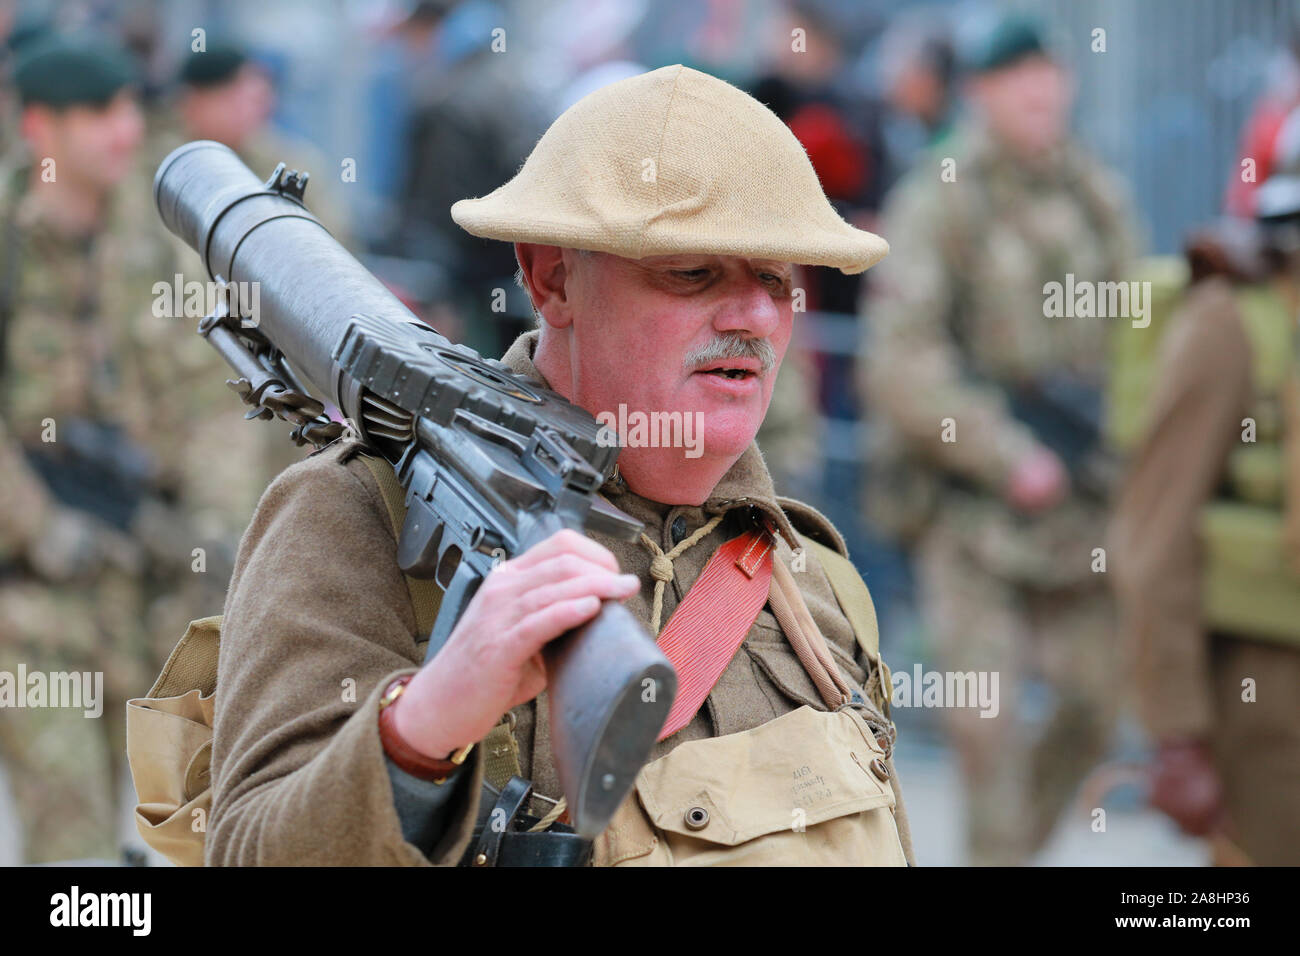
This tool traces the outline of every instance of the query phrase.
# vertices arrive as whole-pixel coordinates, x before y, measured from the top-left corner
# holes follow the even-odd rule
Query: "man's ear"
[[[20,118],[20,135],[34,155],[48,152],[52,139],[55,120],[54,111],[42,104],[33,104],[23,108]]]
[[[515,251],[524,283],[536,310],[547,324],[557,329],[567,327],[572,321],[566,286],[570,273],[566,268],[562,249],[558,246],[519,242],[514,244]]]

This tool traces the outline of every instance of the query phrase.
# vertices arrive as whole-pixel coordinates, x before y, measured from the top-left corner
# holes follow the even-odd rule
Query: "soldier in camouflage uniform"
[[[312,174],[308,200],[339,241],[348,243],[341,203],[329,184],[338,182],[338,170],[308,145],[274,138],[264,126],[273,104],[270,81],[242,50],[218,41],[186,57],[176,77],[174,96],[151,115],[143,169],[151,180],[158,166],[173,149],[193,139],[213,139],[230,145],[256,174],[267,178],[280,160]],[[191,334],[183,345],[187,364],[184,390],[169,407],[184,410],[188,447],[195,450],[183,456],[184,482],[201,529],[210,537],[236,543],[261,494],[279,472],[303,457],[304,451],[289,440],[288,429],[238,425],[239,404],[223,384],[231,373],[214,351]],[[193,289],[196,282],[207,288],[209,277],[197,253],[163,229],[152,206],[148,211],[150,223],[172,246],[182,289]],[[208,592],[201,596],[178,593],[172,602],[173,640],[181,635],[189,619],[219,611],[225,595]],[[154,326],[177,324],[170,314],[151,318]],[[192,330],[198,319],[187,311],[183,325]],[[161,278],[174,282],[173,274]]]
[[[191,140],[208,139],[229,145],[259,177],[268,178],[278,162],[311,173],[310,201],[314,213],[342,245],[352,246],[346,203],[342,194],[344,168],[341,159],[329,159],[312,144],[272,129],[269,123],[275,104],[274,88],[265,70],[236,45],[212,42],[205,51],[188,53],[176,78],[176,87],[169,111],[155,119],[148,149],[152,170],[173,149]]]
[[[901,183],[887,204],[884,229],[893,249],[865,306],[864,383],[873,422],[868,507],[879,525],[916,545],[920,605],[942,669],[950,672],[991,671],[999,674],[1000,709],[995,717],[982,717],[977,707],[948,707],[943,715],[959,754],[969,796],[968,846],[973,864],[1020,864],[1043,844],[1082,776],[1106,748],[1115,716],[1111,613],[1099,564],[1106,481],[1095,454],[1107,323],[1117,319],[1045,317],[1045,283],[1118,280],[1134,249],[1122,193],[1109,175],[1065,137],[1069,98],[1063,70],[1049,58],[1035,24],[1008,18],[987,36],[972,61],[975,117]],[[1042,727],[1026,728],[1021,700],[1026,677],[1045,679],[1055,691],[1055,707]]]
[[[105,698],[121,700],[144,680],[144,596],[137,584],[143,558],[128,530],[132,507],[126,487],[100,501],[97,516],[78,508],[75,497],[96,482],[77,480],[76,466],[65,456],[80,435],[106,435],[117,448],[128,431],[124,412],[133,371],[122,363],[124,328],[109,317],[110,277],[143,265],[145,283],[161,273],[157,263],[126,262],[138,252],[110,235],[112,190],[126,177],[143,125],[129,90],[130,66],[118,56],[53,40],[41,44],[17,64],[16,80],[23,105],[21,127],[31,158],[5,178],[3,202],[3,415],[0,420],[3,581],[0,587],[0,672],[103,671]],[[0,750],[14,788],[28,861],[112,856],[117,756],[109,741],[120,734],[120,708],[106,703],[100,719],[87,719],[79,709],[17,709],[0,712]],[[67,479],[64,496],[55,491],[61,477]]]
[[[146,168],[151,177],[168,152],[194,139],[210,139],[228,144],[258,177],[267,178],[279,162],[311,174],[307,198],[313,211],[344,246],[351,244],[338,160],[330,161],[310,144],[274,133],[266,124],[275,101],[269,77],[241,48],[218,42],[187,56],[177,76],[175,93],[164,109],[151,116]],[[232,520],[220,528],[221,535],[237,542],[262,492],[280,471],[302,458],[304,453],[288,439],[287,428],[233,428],[227,414],[205,414],[196,427],[194,448],[223,448],[222,455],[191,456],[190,462],[202,464],[190,478],[209,506],[209,518],[227,517]],[[238,408],[222,384],[229,375],[214,352],[195,337],[193,362],[205,364],[209,373],[188,378],[196,387],[191,396],[206,412]],[[183,283],[208,282],[207,272],[196,253],[161,227],[151,209],[156,226],[172,244]],[[221,598],[200,608],[190,600],[190,618],[177,608],[178,637],[191,617],[220,611]]]
[[[146,181],[135,162],[144,127],[131,85],[134,67],[121,53],[68,38],[52,37],[24,51],[15,71],[26,156],[0,183],[0,356],[0,673],[103,672],[102,716],[88,719],[79,708],[0,709],[0,749],[19,811],[28,861],[115,856],[115,812],[124,744],[124,701],[147,691],[166,651],[193,616],[220,608],[228,567],[221,564],[257,497],[240,505],[210,478],[223,456],[198,453],[197,436],[219,408],[230,431],[247,428],[212,368],[216,355],[183,323],[151,309],[155,282],[170,282],[175,271],[171,245],[161,237]],[[216,385],[203,393],[191,381]]]

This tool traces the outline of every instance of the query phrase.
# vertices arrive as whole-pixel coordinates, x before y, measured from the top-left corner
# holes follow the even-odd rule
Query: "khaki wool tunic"
[[[471,752],[444,837],[427,857],[403,838],[378,729],[378,699],[392,678],[415,672],[425,656],[407,587],[396,561],[394,532],[379,489],[366,464],[351,456],[356,443],[338,442],[285,472],[267,489],[242,540],[225,607],[218,681],[212,772],[214,802],[205,843],[208,865],[455,865],[469,843],[480,796],[483,768],[479,747]],[[675,578],[665,588],[662,619],[666,623],[719,545],[745,530],[749,508],[771,517],[779,530],[776,557],[790,565],[796,536],[790,514],[805,533],[844,553],[844,541],[825,518],[805,505],[778,501],[758,448],[752,444],[720,481],[703,507],[661,505],[634,494],[615,477],[602,490],[613,504],[645,523],[645,531],[665,552],[691,533],[719,513],[729,515],[710,534],[674,562]],[[685,728],[655,746],[652,761],[685,742],[748,731],[805,705],[824,712],[826,707],[770,611],[765,608],[700,710]],[[794,578],[842,673],[861,688],[873,677],[814,553]],[[515,709],[521,768],[540,794],[558,798],[562,794],[550,752],[547,707],[534,701]],[[623,571],[639,576],[644,586],[625,606],[648,627],[654,586],[645,545],[597,538],[615,554]],[[536,331],[518,339],[503,359],[513,371],[545,384],[532,361]],[[905,811],[891,759],[889,766],[898,832],[908,863],[914,862]]]

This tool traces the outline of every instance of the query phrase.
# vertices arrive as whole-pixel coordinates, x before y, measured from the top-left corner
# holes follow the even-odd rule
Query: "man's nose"
[[[754,338],[767,338],[775,332],[780,322],[780,311],[769,287],[755,277],[747,277],[735,281],[728,294],[720,304],[714,318],[713,324],[716,331],[747,333]]]

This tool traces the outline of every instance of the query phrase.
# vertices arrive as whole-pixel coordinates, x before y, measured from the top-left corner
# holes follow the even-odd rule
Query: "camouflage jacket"
[[[39,197],[27,190],[29,166],[17,165],[9,168],[0,202],[0,298],[3,314],[4,364],[0,369],[0,553],[9,556],[23,549],[42,524],[55,499],[24,451],[54,446],[79,424],[114,429],[124,438],[141,442],[148,430],[148,405],[141,392],[143,370],[130,343],[142,333],[133,323],[139,312],[148,313],[150,284],[169,270],[164,245],[131,240],[125,220],[128,204],[115,202],[107,227],[95,234],[74,237],[61,233],[42,210]]]
[[[134,176],[115,191],[104,227],[90,236],[68,238],[52,225],[27,187],[28,167],[14,167],[0,199],[0,284],[4,288],[6,357],[0,376],[0,556],[19,556],[41,532],[58,497],[30,464],[32,452],[57,454],[85,423],[119,438],[150,477],[150,490],[175,504],[188,525],[184,541],[176,540],[179,561],[199,539],[231,551],[272,473],[264,465],[270,428],[242,422],[242,406],[224,384],[231,373],[215,352],[194,332],[199,318],[175,314],[176,250],[158,221],[145,175]],[[287,445],[287,425],[277,436]]]

